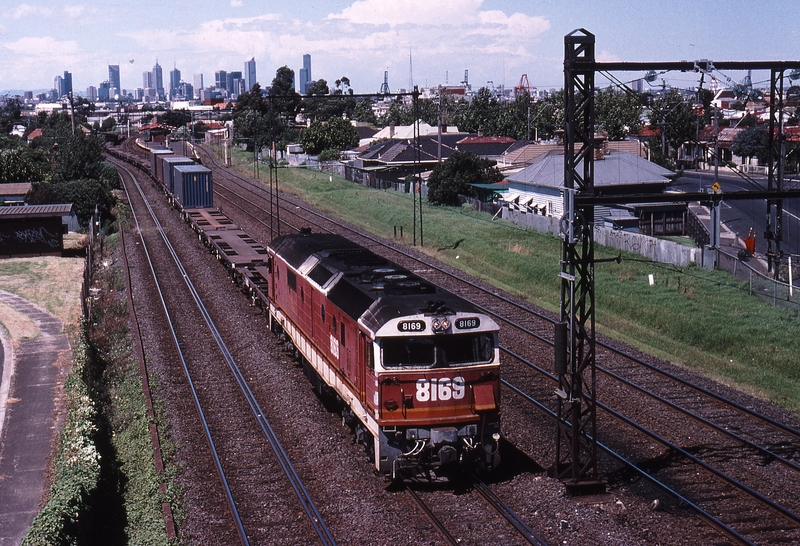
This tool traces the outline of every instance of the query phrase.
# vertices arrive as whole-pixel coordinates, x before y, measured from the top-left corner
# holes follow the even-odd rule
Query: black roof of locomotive
[[[320,261],[307,275],[322,287],[340,271],[344,274],[328,292],[328,299],[344,312],[356,320],[363,317],[366,326],[375,331],[389,320],[400,317],[425,313],[462,312],[473,313],[476,309],[463,299],[437,287],[406,269],[387,260],[339,235],[329,234],[299,234],[281,236],[273,240],[269,246],[296,270],[314,254]]]

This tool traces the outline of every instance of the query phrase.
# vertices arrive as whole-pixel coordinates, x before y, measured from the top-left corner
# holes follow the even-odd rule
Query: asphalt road
[[[721,218],[723,223],[742,238],[746,237],[751,227],[757,232],[756,243],[756,253],[763,253],[767,252],[767,242],[764,236],[767,220],[767,201],[762,199],[752,201],[740,200],[726,202],[723,197],[721,208]],[[800,255],[800,198],[783,199],[783,219],[781,249],[785,254]],[[727,191],[767,190],[767,177],[762,175],[748,175],[749,180],[726,171],[720,171],[718,179],[723,193]],[[714,171],[685,171],[684,175],[674,181],[670,188],[690,192],[705,191],[715,182]],[[785,176],[785,185],[790,180],[790,176]],[[794,187],[796,181],[791,180]]]

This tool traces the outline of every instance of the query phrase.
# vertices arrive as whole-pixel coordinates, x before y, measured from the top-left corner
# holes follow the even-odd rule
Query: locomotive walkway
[[[4,335],[0,353],[0,546],[18,546],[39,509],[46,487],[45,479],[52,445],[57,433],[57,397],[67,366],[63,366],[71,357],[69,344],[61,321],[37,306],[13,294],[0,290],[0,301],[33,321],[39,330],[39,336],[17,340],[13,352],[9,341]]]

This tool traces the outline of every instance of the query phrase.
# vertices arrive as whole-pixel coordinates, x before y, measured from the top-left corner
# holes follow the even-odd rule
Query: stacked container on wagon
[[[431,285],[410,272],[337,235],[303,234],[278,237],[270,245],[270,315],[273,328],[282,332],[301,355],[305,372],[320,392],[332,392],[344,402],[346,419],[354,426],[379,472],[394,478],[411,477],[439,478],[459,467],[493,469],[499,462],[500,415],[498,325],[463,299]]]

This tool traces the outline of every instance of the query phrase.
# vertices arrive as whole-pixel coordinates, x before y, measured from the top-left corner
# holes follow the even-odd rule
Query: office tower
[[[153,73],[149,71],[145,71],[144,73],[143,71],[143,88],[154,88]]]
[[[299,72],[298,91],[302,94],[306,94],[309,87],[312,79],[311,72],[311,58],[310,54],[303,54],[303,68],[301,68]]]
[[[203,74],[193,74],[193,86],[195,97],[193,98],[200,98],[199,94],[204,88]]]
[[[121,90],[120,75],[120,70],[119,65],[108,65],[108,73],[109,75],[108,80],[110,87],[115,88],[118,90]]]
[[[89,86],[87,89],[86,93],[86,97],[90,102],[94,102],[96,101],[98,96],[97,89],[97,88],[93,86]]]
[[[100,83],[98,91],[98,100],[103,101],[107,101],[114,97],[110,95],[110,83],[107,81],[105,81]]]
[[[153,79],[154,87],[157,93],[159,99],[163,99],[165,96],[165,92],[163,84],[163,80],[162,69],[157,60],[153,68]]]
[[[179,69],[175,68],[170,72],[170,84],[169,88],[170,90],[169,94],[171,99],[175,96],[177,96],[180,92],[181,74]]]
[[[257,81],[256,74],[256,65],[254,57],[244,63],[244,73],[245,91],[249,92]]]
[[[227,72],[223,70],[215,71],[215,85],[219,90],[223,91],[227,89]]]
[[[72,93],[73,89],[72,82],[72,75],[69,71],[64,71],[63,80],[63,91],[62,96],[67,94]]]
[[[232,98],[238,97],[239,92],[239,84],[242,79],[242,71],[233,71],[227,73],[226,80],[226,88]]]
[[[53,91],[55,97],[59,98],[62,96],[63,84],[63,80],[62,76],[57,76],[54,78]]]

